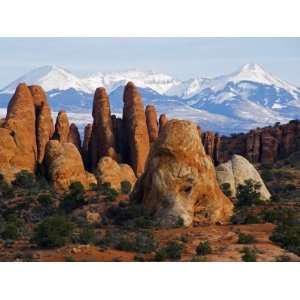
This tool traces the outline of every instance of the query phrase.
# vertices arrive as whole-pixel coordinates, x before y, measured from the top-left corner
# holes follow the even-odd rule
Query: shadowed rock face
[[[164,126],[165,126],[168,121],[167,116],[165,114],[161,114],[159,118],[159,132],[161,132]]]
[[[132,194],[132,199],[141,203],[148,212],[152,215],[159,225],[167,227],[177,225],[180,219],[186,227],[193,223],[197,224],[208,224],[227,221],[231,215],[233,206],[230,200],[222,193],[217,182],[214,167],[210,158],[206,155],[200,139],[198,130],[194,123],[187,121],[172,120],[167,122],[159,136],[152,146],[143,176],[139,179]]]
[[[91,124],[87,124],[85,127],[84,132],[84,138],[82,146],[82,154],[85,167],[87,170],[89,167],[89,145],[91,137],[92,130],[92,126]]]
[[[149,137],[150,144],[151,143],[156,140],[156,139],[158,135],[158,128],[157,115],[156,111],[155,106],[151,105],[147,105],[145,112],[147,125]]]
[[[70,126],[69,130],[68,141],[70,143],[74,144],[80,153],[81,153],[81,140],[78,128],[77,127],[73,122]]]
[[[36,139],[38,155],[37,160],[40,165],[44,158],[45,152],[45,148],[47,143],[51,138],[54,132],[54,128],[53,121],[51,114],[51,109],[48,103],[46,95],[42,88],[34,85],[29,87],[29,88],[34,100],[36,115]]]
[[[117,155],[115,149],[115,140],[112,123],[109,99],[105,89],[103,88],[97,88],[94,96],[93,109],[93,125],[91,137],[91,142],[90,146],[91,150],[90,154],[91,162],[91,169],[94,170],[95,169],[100,158],[104,156],[110,156],[116,160]]]
[[[62,111],[60,111],[57,116],[55,127],[55,131],[53,137],[53,139],[58,140],[62,143],[66,143],[68,142],[69,130],[69,121],[66,112]]]
[[[7,181],[11,181],[16,173],[24,169],[34,173],[36,166],[37,156],[36,133],[36,120],[34,100],[30,91],[26,84],[20,84],[17,88],[8,106],[7,115],[0,131],[0,172],[3,174]]]
[[[148,156],[149,150],[149,139],[148,132],[143,104],[141,97],[137,89],[133,83],[129,82],[125,87],[124,96],[123,101],[124,99],[123,115],[124,133],[127,139],[127,142],[124,151],[124,161],[131,165],[137,177],[138,177],[143,173],[146,160]]]
[[[96,184],[95,176],[85,171],[82,159],[80,154],[75,145],[71,143],[61,143],[57,140],[51,140],[47,143],[45,157],[45,162],[47,169],[47,174],[55,189],[60,192],[66,191],[69,187],[72,182],[80,181],[86,189],[93,183]]]
[[[271,196],[264,183],[260,175],[253,165],[249,161],[243,157],[239,155],[233,155],[231,160],[216,167],[216,172],[218,181],[220,185],[227,183],[230,185],[230,189],[231,191],[232,197],[236,197],[236,193],[237,189],[240,184],[244,184],[246,180],[250,179],[261,184],[260,193],[263,200],[269,200]]]
[[[245,156],[251,163],[259,163],[268,164],[287,157],[295,151],[300,151],[300,123],[298,120],[294,120],[282,125],[278,124],[272,127],[258,128],[254,130],[251,130],[247,133],[236,134],[230,137],[223,136],[220,138],[212,140],[204,139],[204,143],[206,146],[207,153],[211,156],[216,164],[230,160],[234,154]],[[214,151],[209,151],[214,147]]]

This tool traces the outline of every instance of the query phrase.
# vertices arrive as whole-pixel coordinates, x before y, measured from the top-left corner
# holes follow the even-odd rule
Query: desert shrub
[[[295,152],[288,157],[288,161],[292,167],[297,168],[295,169],[300,169],[300,151],[296,152]]]
[[[130,182],[128,181],[122,181],[121,184],[121,193],[124,194],[129,194],[131,192],[132,186]]]
[[[294,175],[289,170],[283,169],[279,169],[281,170],[276,170],[276,172],[274,172],[274,175],[276,179],[281,180],[292,180],[294,179]]]
[[[107,200],[111,202],[115,200],[118,195],[118,193],[115,189],[111,187],[110,183],[105,183],[101,185],[99,190],[100,190],[101,193],[103,193],[106,199]]]
[[[15,197],[15,193],[14,188],[5,182],[2,182],[1,186],[0,184],[0,190],[3,198],[5,198],[10,199]]]
[[[272,181],[274,178],[272,170],[268,169],[263,169],[261,173],[262,179],[267,182]]]
[[[232,196],[231,187],[230,189],[230,184],[228,183],[223,183],[221,186],[221,188],[225,196],[226,195],[227,197],[231,197]]]
[[[66,256],[65,258],[65,262],[76,262],[76,259],[72,256]]]
[[[66,212],[66,213],[70,213],[73,210],[82,206],[85,204],[85,193],[83,185],[79,182],[73,182],[70,186],[69,191],[64,197],[60,203],[60,208]]]
[[[41,206],[47,207],[51,206],[53,202],[52,197],[50,194],[42,194],[38,196],[37,200]]]
[[[177,241],[170,241],[167,245],[165,249],[166,253],[168,259],[175,260],[180,260],[181,258],[182,253],[183,249],[183,244]]]
[[[196,249],[196,251],[197,255],[202,256],[207,255],[212,253],[212,249],[208,241],[204,241],[206,242],[200,242]]]
[[[270,240],[287,250],[295,253],[300,256],[300,225],[291,225],[281,224],[276,227],[272,234],[270,238]]]
[[[237,189],[237,201],[238,199],[237,205],[240,206],[249,206],[255,204],[261,204],[262,202],[259,190],[261,186],[261,184],[250,179],[247,179],[244,184],[240,184]]]
[[[95,243],[96,239],[96,235],[94,230],[95,229],[90,226],[85,226],[82,230],[79,237],[79,243],[84,244],[91,244]]]
[[[139,262],[144,262],[145,260],[143,256],[139,255],[135,255],[134,257],[134,261]]]
[[[253,248],[251,248],[245,247],[242,251],[243,255],[242,256],[242,260],[245,262],[256,262],[257,258],[257,250]]]
[[[115,225],[123,226],[129,228],[149,228],[154,225],[153,224],[153,219],[145,212],[141,206],[130,204],[132,205],[114,205],[109,208],[106,212],[106,217],[111,220],[112,220]]]
[[[52,248],[64,246],[71,235],[73,227],[72,223],[68,219],[63,216],[52,216],[54,217],[49,217],[42,221],[38,226],[33,237],[33,241],[37,242],[37,245],[43,248]]]
[[[158,262],[162,262],[167,260],[167,256],[168,256],[165,248],[162,248],[158,249],[155,253],[155,255],[154,260]]]
[[[255,242],[256,241],[254,236],[250,234],[239,233],[238,238],[238,243],[241,244],[251,244]]]
[[[236,208],[234,214],[231,218],[231,223],[234,224],[255,224],[262,223],[263,221],[263,219],[261,215],[257,214],[257,212],[256,212],[250,208],[246,207],[241,207],[237,209]]]
[[[24,188],[31,188],[34,186],[35,182],[34,175],[28,171],[26,170],[22,170],[16,174],[15,180],[13,181],[13,185],[17,187]]]
[[[264,221],[276,224],[294,225],[298,223],[297,217],[295,213],[295,210],[290,208],[281,208],[279,209],[267,209],[262,212]]]
[[[119,242],[116,246],[117,250],[129,251],[133,251],[141,253],[149,253],[155,250],[156,244],[152,234],[148,232],[139,232],[133,235],[133,236],[128,234],[128,235],[124,234],[119,241]]]
[[[20,234],[19,230],[18,229],[17,224],[14,222],[8,222],[4,225],[4,229],[1,233],[1,238],[5,240],[15,240],[19,238]]]
[[[85,191],[84,188],[84,187],[81,182],[77,181],[76,182],[72,182],[69,187],[69,191],[74,194],[76,194],[83,195]]]

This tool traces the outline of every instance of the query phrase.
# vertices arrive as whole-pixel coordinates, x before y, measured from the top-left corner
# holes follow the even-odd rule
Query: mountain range
[[[149,71],[130,70],[122,72],[97,73],[89,77],[81,78],[61,67],[55,66],[44,66],[33,70],[12,82],[0,90],[0,107],[5,108],[17,85],[22,82],[41,85],[47,93],[50,105],[55,112],[62,109],[72,114],[79,113],[83,117],[85,112],[90,114],[92,107],[93,95],[96,88],[103,85],[109,93],[112,112],[121,114],[123,105],[122,97],[124,85],[129,81],[133,81],[139,88],[145,104],[155,104],[158,113],[165,113],[170,117],[189,119],[195,121],[205,130],[213,130],[225,134],[244,131],[254,128],[273,124],[277,122],[285,122],[291,119],[296,119],[300,117],[300,88],[276,77],[265,70],[257,64],[246,64],[237,71],[230,74],[211,78],[194,78],[187,80],[180,80],[166,74]]]

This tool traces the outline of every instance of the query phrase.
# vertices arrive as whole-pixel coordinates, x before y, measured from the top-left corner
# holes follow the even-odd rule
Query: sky
[[[260,65],[266,70],[300,87],[300,38],[0,38],[0,89],[28,71],[37,67],[55,64],[63,67],[80,76],[85,76],[96,72],[117,71],[129,69],[150,70],[169,74],[179,79],[188,79],[194,77],[212,77],[234,72],[246,63],[256,63]]]

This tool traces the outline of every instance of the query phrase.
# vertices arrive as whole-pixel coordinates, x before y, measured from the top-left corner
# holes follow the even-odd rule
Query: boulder
[[[121,190],[121,182],[126,181],[130,182],[131,186],[133,187],[136,181],[136,177],[132,169],[129,165],[125,164],[119,164],[114,160],[110,157],[102,157],[98,163],[96,172],[96,176],[99,186],[106,183],[109,183],[111,187],[119,191]]]
[[[232,197],[236,197],[237,188],[240,184],[244,184],[246,180],[250,179],[261,184],[260,193],[263,200],[269,200],[271,196],[262,179],[260,175],[253,165],[245,158],[239,155],[233,155],[231,160],[216,167],[216,172],[218,181],[220,186],[225,183],[229,183],[230,185]]]
[[[30,91],[26,84],[20,84],[16,89],[15,93],[9,103],[5,120],[2,125],[0,136],[0,171],[8,182],[14,179],[15,174],[22,170],[26,170],[33,173],[35,172],[37,157],[36,132],[36,120],[34,100]]]
[[[170,120],[166,124],[157,139],[152,145],[145,169],[144,173],[139,179],[131,196],[131,200],[141,204],[146,211],[151,214],[156,222],[161,226],[168,227],[181,224],[188,226],[192,224],[213,224],[219,222],[226,222],[232,214],[233,206],[231,202],[222,192],[217,182],[214,167],[211,160],[206,154],[200,139],[196,124],[189,121],[177,120]]]
[[[147,125],[149,137],[150,144],[151,143],[156,140],[156,139],[158,135],[158,128],[157,115],[156,110],[154,105],[147,105],[146,108],[145,112]]]
[[[144,109],[142,99],[137,89],[133,83],[129,82],[125,88],[123,100],[124,101],[123,114],[124,133],[127,139],[127,142],[125,152],[125,162],[128,162],[132,167],[137,177],[139,177],[144,171],[145,163],[148,156],[150,144],[149,143],[149,138]]]
[[[62,143],[66,143],[68,142],[69,130],[69,121],[66,112],[62,111],[60,111],[57,116],[55,127],[55,133],[54,131],[53,139],[59,140]]]
[[[90,154],[91,158],[91,169],[94,170],[95,169],[100,158],[104,156],[110,156],[116,160],[117,155],[115,149],[115,140],[112,123],[110,107],[109,98],[104,88],[97,88],[95,92],[93,104],[93,123],[90,146],[91,150]]]
[[[81,182],[85,188],[89,188],[91,184],[96,184],[97,182],[95,176],[85,171],[82,159],[80,154],[78,150],[74,144],[70,143],[61,143],[57,140],[50,140],[47,144],[46,149],[45,160],[47,172],[47,176],[52,183],[54,187],[58,192],[62,192],[68,190],[71,183],[74,182]]]
[[[68,141],[69,143],[73,143],[81,154],[81,140],[78,128],[77,127],[73,122],[70,126],[69,131],[68,137]]]

